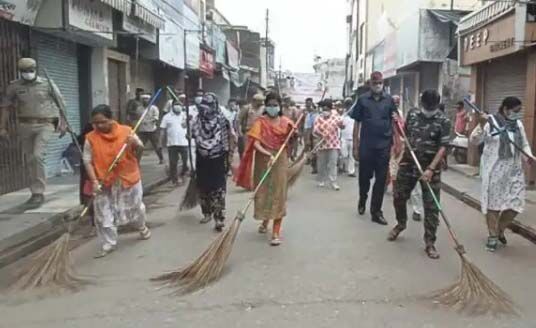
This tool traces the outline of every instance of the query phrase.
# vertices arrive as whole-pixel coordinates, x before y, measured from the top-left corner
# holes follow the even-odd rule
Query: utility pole
[[[270,70],[269,59],[268,47],[269,41],[269,10],[267,7],[266,12],[266,24],[265,43],[264,42],[265,49],[265,53],[266,77],[265,75],[266,80],[266,84],[268,85],[269,75]]]

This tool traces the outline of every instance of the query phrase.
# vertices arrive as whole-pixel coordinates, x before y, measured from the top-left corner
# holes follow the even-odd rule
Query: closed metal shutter
[[[518,55],[514,55],[498,59],[486,64],[484,74],[484,99],[485,109],[491,113],[497,113],[498,110],[504,98],[511,96],[518,97],[523,103],[525,98],[526,88],[526,74],[527,70],[526,63],[527,62],[525,53]]]
[[[16,111],[11,111],[8,122],[9,130],[12,134],[8,140],[0,140],[0,195],[27,187],[29,183],[28,175],[24,164],[20,141],[17,136]],[[28,55],[29,47],[28,29],[26,26],[0,19],[0,98],[9,83],[17,78],[17,62],[19,58]]]
[[[37,59],[40,70],[40,75],[44,76],[43,68],[46,68],[52,80],[56,83],[62,94],[65,100],[67,108],[67,118],[76,134],[80,131],[79,87],[78,65],[77,54],[77,47],[76,43],[61,39],[42,33],[34,33],[33,35],[35,42]],[[47,149],[46,164],[48,176],[59,175],[61,168],[60,163],[63,152],[71,142],[71,138],[67,135],[60,140],[57,134],[50,139]]]

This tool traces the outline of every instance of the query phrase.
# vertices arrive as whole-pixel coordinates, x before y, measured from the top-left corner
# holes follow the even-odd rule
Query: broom
[[[452,285],[444,289],[435,292],[428,297],[434,301],[443,305],[448,306],[469,314],[484,314],[489,313],[516,314],[515,305],[504,291],[492,281],[475,265],[467,258],[466,252],[464,246],[459,242],[445,213],[444,212],[437,196],[434,192],[430,184],[426,181],[426,186],[431,194],[435,205],[439,211],[454,245],[454,248],[462,261],[461,275],[458,281]],[[410,152],[413,160],[420,174],[423,176],[424,172],[407,137],[398,120],[396,126],[404,140],[407,148]]]
[[[186,97],[185,107],[187,116],[186,121],[187,128],[189,160],[190,164],[191,172],[190,180],[183,198],[180,205],[179,209],[180,211],[187,210],[191,209],[195,207],[199,204],[199,194],[197,184],[196,172],[194,169],[192,156],[191,133],[190,117],[189,108],[188,102]],[[176,102],[180,101],[177,96],[171,88],[168,85],[166,88],[169,93]]]
[[[168,285],[180,287],[175,294],[184,294],[196,291],[205,287],[212,282],[216,281],[221,275],[226,262],[230,255],[241,224],[245,217],[246,212],[252,204],[256,195],[269,175],[273,167],[287,146],[296,129],[298,124],[296,124],[289,133],[285,141],[276,154],[273,161],[263,174],[261,179],[255,189],[244,208],[238,212],[233,222],[226,232],[222,234],[191,264],[182,270],[168,273],[159,276],[151,279],[151,281],[156,281]],[[303,113],[298,120],[299,123],[303,117]]]
[[[289,167],[288,174],[288,184],[289,188],[295,185],[303,170],[307,161],[307,159],[318,151],[320,147],[324,142],[324,138],[322,138],[315,146],[312,150],[307,153],[306,154],[305,149],[295,162]]]
[[[77,277],[72,268],[72,264],[70,255],[69,244],[72,232],[73,223],[83,218],[87,213],[94,200],[94,197],[84,208],[79,216],[78,220],[74,220],[70,221],[64,234],[54,242],[37,252],[21,270],[18,278],[11,288],[21,290],[48,286],[55,287],[64,288],[72,290],[78,290],[80,285],[87,284],[88,280]],[[109,167],[106,174],[105,179],[113,171],[126,151],[128,145],[125,143]],[[154,103],[161,93],[161,89],[159,89],[145,110],[133,130],[134,134]]]

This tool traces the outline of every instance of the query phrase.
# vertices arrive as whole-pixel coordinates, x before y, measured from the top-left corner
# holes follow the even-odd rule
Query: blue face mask
[[[278,106],[268,106],[264,108],[266,109],[265,110],[268,115],[269,116],[273,118],[277,117],[278,116],[280,111],[280,107]]]

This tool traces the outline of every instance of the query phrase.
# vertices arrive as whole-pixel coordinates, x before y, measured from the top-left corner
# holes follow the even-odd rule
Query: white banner
[[[70,26],[75,27],[87,32],[96,34],[106,39],[113,40],[114,38],[113,31],[112,8],[107,5],[97,1],[77,0],[69,0],[68,17],[68,22]]]
[[[28,25],[33,26],[37,15],[43,0],[35,0],[31,1],[25,0],[0,0],[0,19],[4,19],[19,22]]]

